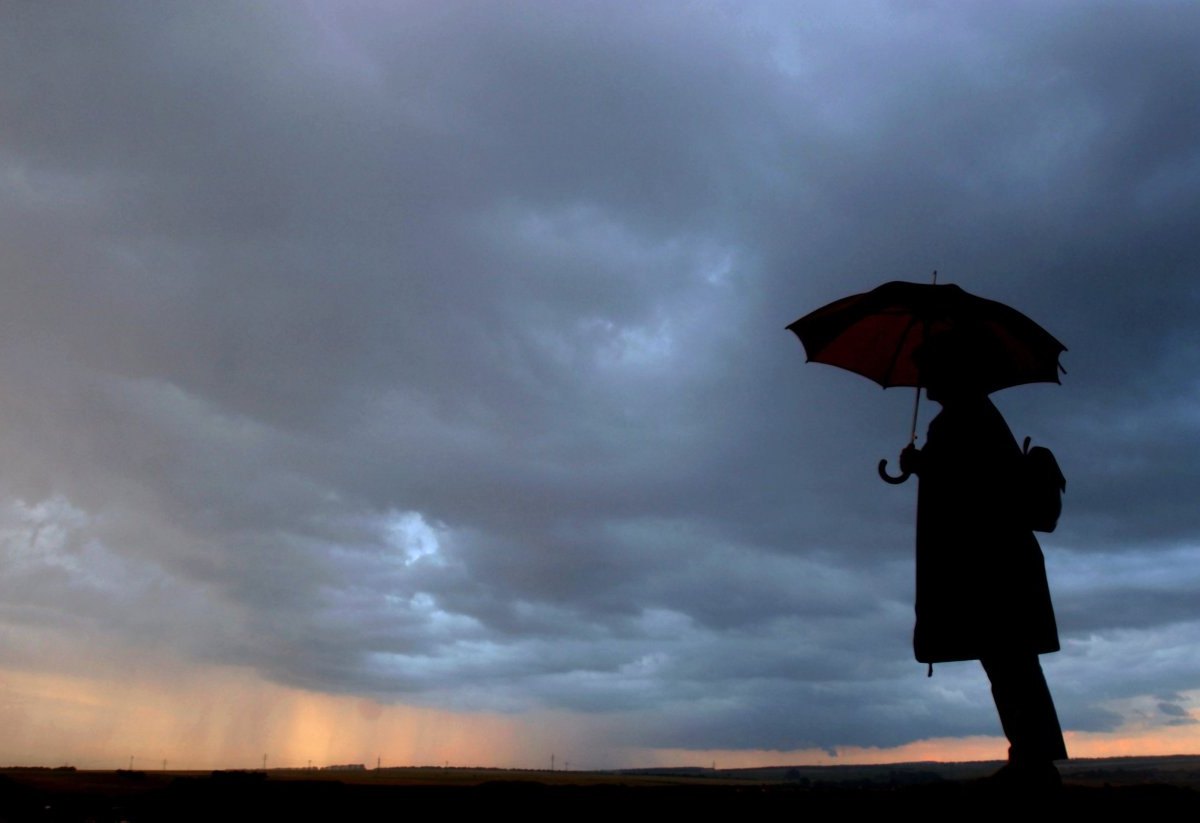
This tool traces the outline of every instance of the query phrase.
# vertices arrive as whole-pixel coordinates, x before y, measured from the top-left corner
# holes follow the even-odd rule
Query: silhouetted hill
[[[978,778],[994,770],[998,763],[918,763],[883,766],[808,767],[792,766],[722,771],[691,768],[604,772],[523,771],[492,769],[393,769],[332,772],[309,770],[272,770],[268,772],[100,772],[35,769],[0,769],[0,821],[35,820],[81,821],[302,820],[353,819],[393,816],[400,810],[453,807],[457,812],[494,814],[498,808],[537,808],[539,812],[639,813],[782,814],[915,811],[923,814],[944,809],[955,813],[1029,802],[1030,795],[998,788]],[[1147,810],[1200,811],[1200,756],[1070,761],[1063,770],[1064,790],[1032,798],[1050,813],[1145,814]]]

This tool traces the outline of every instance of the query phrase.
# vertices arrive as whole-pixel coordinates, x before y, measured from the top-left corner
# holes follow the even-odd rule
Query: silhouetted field
[[[864,811],[967,812],[973,809],[992,809],[1010,802],[1024,808],[1031,796],[997,788],[979,779],[995,770],[1000,763],[918,763],[886,766],[788,767],[743,770],[671,769],[615,772],[564,772],[442,768],[403,768],[349,771],[292,770],[195,772],[81,771],[40,769],[0,769],[0,821],[60,821],[335,820],[408,817],[419,811],[495,814],[500,809],[569,813],[755,814]],[[1200,760],[1200,756],[1071,761],[1063,767],[1064,790],[1034,798],[1043,807],[1068,813],[1144,813],[1163,810],[1200,811]]]

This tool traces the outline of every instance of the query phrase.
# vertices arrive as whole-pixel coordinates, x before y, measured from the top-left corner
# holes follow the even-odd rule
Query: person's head
[[[955,329],[951,329],[930,335],[914,352],[913,359],[919,370],[922,384],[929,398],[945,405],[962,399],[986,396],[987,392],[978,375],[978,364],[974,362],[978,354],[978,342],[973,334]]]

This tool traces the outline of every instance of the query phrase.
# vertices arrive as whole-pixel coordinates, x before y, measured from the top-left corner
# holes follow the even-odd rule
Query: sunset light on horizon
[[[268,768],[305,768],[358,762],[370,768],[423,767],[548,769],[550,756],[556,753],[558,768],[576,770],[699,767],[733,769],[788,765],[846,765],[1003,760],[1007,744],[1001,735],[918,740],[896,747],[838,747],[834,749],[757,750],[596,748],[595,739],[602,739],[600,723],[590,732],[569,716],[553,713],[521,714],[467,713],[383,703],[371,698],[313,692],[267,683],[246,670],[199,669],[164,680],[127,680],[35,675],[0,670],[0,719],[7,731],[0,748],[0,764],[23,766],[71,765],[87,769],[128,768],[159,769],[164,760],[171,770],[259,768],[266,753]],[[1066,733],[1072,756],[1079,759],[1200,753],[1200,724],[1188,723],[1164,728],[1131,723],[1108,733]],[[1200,689],[1185,696],[1191,705],[1200,697]]]

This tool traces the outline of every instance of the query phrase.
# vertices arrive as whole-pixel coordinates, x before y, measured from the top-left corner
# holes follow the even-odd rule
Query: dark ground
[[[1063,766],[1064,788],[1058,793],[1032,796],[979,781],[1000,763],[942,764],[928,763],[867,767],[798,767],[721,771],[694,769],[617,772],[557,772],[426,768],[350,771],[272,770],[268,772],[99,772],[41,769],[0,769],[0,821],[59,821],[332,820],[401,819],[429,811],[440,816],[516,809],[537,814],[666,814],[739,815],[905,811],[937,815],[1030,810],[1030,801],[1050,813],[1144,814],[1165,811],[1200,812],[1200,758],[1194,757],[1075,760]]]

